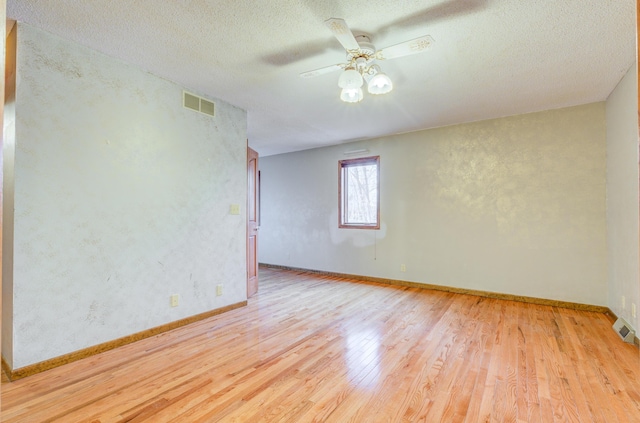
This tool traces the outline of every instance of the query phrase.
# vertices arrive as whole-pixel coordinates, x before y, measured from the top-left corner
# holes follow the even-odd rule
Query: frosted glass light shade
[[[363,84],[363,78],[361,74],[356,70],[351,68],[346,70],[340,75],[338,83],[339,87],[345,89],[351,89],[360,88]]]
[[[357,103],[363,99],[363,92],[361,88],[343,88],[341,92],[340,99],[345,102],[352,103]]]
[[[376,95],[389,93],[393,89],[393,85],[391,79],[385,74],[380,72],[373,76],[368,82],[368,93]]]

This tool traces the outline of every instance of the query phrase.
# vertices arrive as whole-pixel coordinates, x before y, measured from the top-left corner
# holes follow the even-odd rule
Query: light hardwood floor
[[[344,280],[301,272],[261,269],[260,290],[246,307],[15,382],[2,384],[2,422],[261,422],[321,422],[640,422],[640,357],[636,347],[622,343],[612,329],[610,321],[601,314],[448,293]]]

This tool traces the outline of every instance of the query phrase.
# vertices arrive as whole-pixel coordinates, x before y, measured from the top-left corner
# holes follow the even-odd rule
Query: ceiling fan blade
[[[346,65],[347,64],[337,64],[333,65],[302,73],[299,75],[303,78],[309,78],[317,76],[335,71],[343,69],[345,69]]]
[[[430,48],[430,47],[434,41],[432,37],[428,35],[424,36],[387,47],[376,52],[375,59],[382,60],[386,60],[422,52]]]
[[[332,18],[325,21],[325,24],[331,31],[344,48],[348,51],[352,51],[361,49],[355,38],[353,34],[346,23],[343,19],[336,18]]]

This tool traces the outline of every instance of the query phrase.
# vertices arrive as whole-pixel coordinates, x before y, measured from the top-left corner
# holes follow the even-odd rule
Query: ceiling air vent
[[[183,91],[183,105],[184,107],[207,115],[214,116],[214,111],[215,107],[214,103],[210,101],[196,95]]]

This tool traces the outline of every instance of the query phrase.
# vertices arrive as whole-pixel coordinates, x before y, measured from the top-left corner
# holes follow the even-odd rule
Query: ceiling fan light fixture
[[[338,80],[338,84],[341,89],[340,97],[342,101],[354,103],[361,101],[363,97],[362,88],[365,81],[367,85],[367,90],[370,94],[377,95],[389,93],[393,88],[393,84],[390,78],[382,72],[379,66],[375,64],[376,60],[387,60],[415,54],[428,50],[434,42],[432,36],[426,35],[377,50],[367,35],[354,35],[344,20],[339,18],[326,19],[325,24],[345,50],[347,62],[335,64],[299,74],[305,79],[341,69],[343,70]]]
[[[351,103],[355,103],[360,102],[363,98],[363,89],[359,88],[343,88],[341,92],[340,99],[344,102]]]
[[[347,68],[340,76],[338,82],[339,87],[345,89],[354,89],[362,87],[363,83],[364,83],[362,75],[356,70],[352,68]]]
[[[367,88],[369,93],[375,95],[379,95],[389,93],[393,88],[393,84],[390,78],[385,74],[381,72],[377,72],[372,78],[368,80]]]

